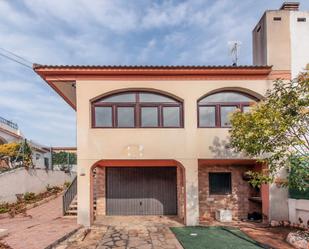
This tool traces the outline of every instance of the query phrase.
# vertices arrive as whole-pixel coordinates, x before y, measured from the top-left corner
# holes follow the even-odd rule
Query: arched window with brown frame
[[[105,96],[92,102],[92,127],[95,128],[183,128],[183,105],[182,101],[170,96],[160,93],[148,91],[127,91],[125,92],[120,92]]]
[[[250,106],[258,101],[258,99],[248,94],[240,92],[234,91],[221,91],[207,95],[198,100],[198,127],[203,128],[226,128],[231,127],[230,120],[230,114],[237,109],[243,112],[249,111]]]

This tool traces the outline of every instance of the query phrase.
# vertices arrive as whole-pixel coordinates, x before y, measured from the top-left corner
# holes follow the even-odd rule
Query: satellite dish
[[[230,41],[228,42],[229,48],[229,53],[232,58],[232,64],[233,66],[237,66],[238,64],[239,53],[240,45],[243,44],[239,41]]]

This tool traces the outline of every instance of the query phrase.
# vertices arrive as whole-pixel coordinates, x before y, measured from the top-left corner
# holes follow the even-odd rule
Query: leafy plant
[[[76,153],[73,153],[62,151],[58,152],[53,152],[52,155],[52,164],[55,165],[60,165],[61,169],[62,170],[66,171],[71,169],[72,165],[75,165],[77,162],[77,157]]]
[[[26,140],[25,140],[20,143],[18,143],[14,142],[1,145],[0,146],[0,159],[2,158],[3,159],[8,158],[10,163],[17,162],[17,163],[21,162],[24,167],[28,168],[33,166],[32,157],[32,150]]]
[[[46,187],[46,190],[51,193],[58,193],[62,191],[62,188],[58,186],[50,186],[49,183]]]
[[[69,181],[65,181],[64,186],[66,189],[70,186],[71,182]]]
[[[9,156],[13,161],[18,155],[18,153],[20,148],[20,144],[15,142],[11,142],[13,143],[9,143],[0,145],[0,157]]]
[[[309,178],[309,80],[308,73],[302,75],[295,80],[287,82],[280,80],[275,81],[272,89],[267,91],[265,99],[254,106],[252,106],[251,111],[247,113],[235,112],[231,118],[232,127],[230,131],[231,139],[231,145],[239,152],[243,152],[249,156],[257,159],[268,166],[268,172],[254,173],[252,181],[259,187],[262,183],[268,183],[273,181],[280,170],[284,169],[289,172],[293,171],[295,174],[290,174],[286,181],[282,182],[282,185],[300,189],[308,188],[308,183],[304,180]]]
[[[9,203],[5,202],[3,203],[1,203],[0,206],[0,213],[5,213],[9,211]]]
[[[26,192],[24,195],[24,200],[27,202],[35,200],[36,196],[36,194],[32,192]]]

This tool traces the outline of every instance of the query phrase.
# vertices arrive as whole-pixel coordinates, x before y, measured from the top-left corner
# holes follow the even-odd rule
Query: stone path
[[[106,217],[98,219],[88,235],[81,241],[78,241],[78,234],[75,239],[68,239],[68,241],[62,243],[55,249],[75,249],[79,248],[96,249],[172,249],[182,249],[182,247],[169,228],[173,226],[181,226],[183,225],[173,218],[149,216],[139,217],[133,216],[123,217],[111,217]],[[100,232],[101,234],[100,239],[92,233],[95,232],[97,236]]]
[[[42,249],[49,245],[71,231],[79,227],[76,222],[76,219],[72,218],[62,218],[62,196],[59,197],[37,207],[31,209],[27,211],[28,216],[18,215],[14,218],[4,218],[0,219],[0,228],[8,229],[9,235],[1,240],[5,242],[14,249]]]

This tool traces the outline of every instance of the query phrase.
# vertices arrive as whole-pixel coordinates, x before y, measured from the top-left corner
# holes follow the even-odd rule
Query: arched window
[[[183,127],[183,107],[182,102],[171,97],[161,94],[152,92],[140,91],[127,91],[106,96],[92,103],[92,127],[97,128],[179,128]]]
[[[220,92],[212,94],[202,98],[198,102],[198,127],[229,127],[231,126],[229,118],[230,114],[239,108],[242,112],[246,112],[249,110],[249,106],[257,101],[256,98],[246,94],[238,92],[228,91],[223,91],[225,92]]]

